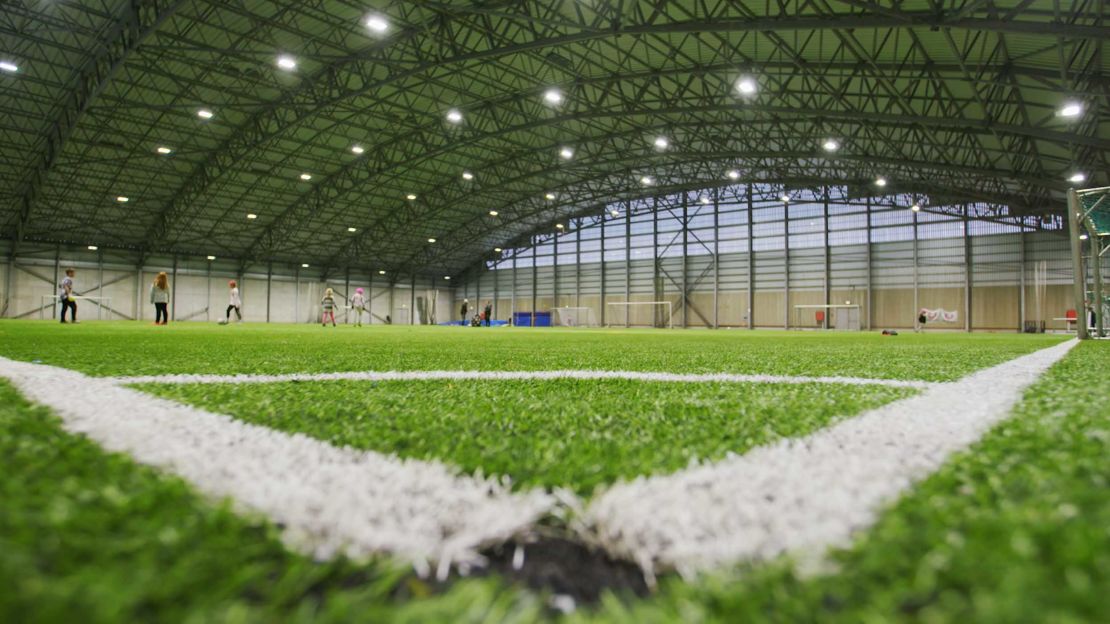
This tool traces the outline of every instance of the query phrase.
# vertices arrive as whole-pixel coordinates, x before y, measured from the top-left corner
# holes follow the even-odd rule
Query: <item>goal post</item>
[[[861,327],[860,320],[860,306],[856,304],[814,304],[810,305],[793,305],[794,314],[793,323],[793,328],[806,328],[838,330],[843,331],[859,331]]]
[[[552,308],[551,323],[553,327],[600,327],[597,320],[597,316],[592,308],[586,307],[561,307],[559,308]]]
[[[631,321],[632,309],[645,306],[652,309],[652,321],[646,326],[673,328],[673,301],[625,301],[623,302],[607,302],[606,306],[616,312],[623,308],[624,312],[623,317],[625,326],[636,326]],[[606,315],[607,327],[612,327],[621,323],[614,323],[618,315],[612,313]],[[641,322],[641,326],[646,325]]]

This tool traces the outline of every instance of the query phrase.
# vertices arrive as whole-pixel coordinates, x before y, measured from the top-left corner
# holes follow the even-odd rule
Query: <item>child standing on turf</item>
[[[160,272],[157,275],[151,287],[150,294],[150,302],[156,307],[156,318],[155,325],[164,325],[168,324],[168,311],[167,309],[170,296],[168,285],[168,277],[166,272]]]
[[[226,310],[225,324],[230,323],[230,315],[233,310],[235,311],[238,321],[242,322],[241,309],[242,302],[241,300],[240,293],[235,280],[229,280],[229,304]]]
[[[67,310],[71,310],[71,321],[77,324],[77,308],[74,289],[74,279],[75,271],[72,267],[65,270],[65,276],[59,286],[58,296],[62,304],[60,323],[66,323],[66,314]]]
[[[321,301],[322,311],[322,326],[326,327],[329,317],[334,328],[336,325],[334,312],[335,304],[334,292],[332,288],[327,288]]]
[[[357,288],[350,301],[350,303],[356,314],[355,326],[362,327],[361,317],[365,309],[365,301],[364,290],[361,288]]]

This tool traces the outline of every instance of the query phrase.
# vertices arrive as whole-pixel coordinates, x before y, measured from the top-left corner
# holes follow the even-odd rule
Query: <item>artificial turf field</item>
[[[889,506],[850,546],[833,550],[817,570],[786,557],[716,569],[691,579],[665,574],[650,596],[640,598],[615,590],[565,616],[551,608],[550,589],[530,589],[496,574],[439,583],[416,576],[409,567],[387,557],[315,561],[284,547],[278,529],[260,515],[233,513],[231,501],[208,501],[179,479],[104,450],[83,437],[66,433],[49,410],[29,404],[4,382],[0,394],[0,621],[530,621],[561,618],[573,621],[1108,621],[1110,610],[1103,598],[1110,585],[1110,383],[1110,343],[1081,343],[1028,390],[1012,416]],[[679,471],[693,460],[710,462],[782,439],[804,436],[867,410],[917,393],[913,388],[835,384],[670,383],[629,380],[481,380],[279,382],[264,384],[140,384],[142,390],[282,431],[300,433],[331,443],[455,465],[462,472],[507,475],[515,488],[566,488],[585,499],[622,479]],[[0,356],[108,376],[415,370],[523,371],[572,369],[858,377],[943,383],[1060,342],[1058,337],[980,334],[879,335],[728,331],[615,331],[458,328],[174,325],[164,328],[130,324],[1,322]],[[556,531],[566,518],[553,518],[544,527]]]

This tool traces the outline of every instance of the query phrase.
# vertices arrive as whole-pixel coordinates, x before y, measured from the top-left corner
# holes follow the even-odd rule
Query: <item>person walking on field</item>
[[[155,325],[164,325],[168,324],[168,303],[170,298],[170,294],[168,284],[168,276],[166,272],[160,272],[157,275],[150,289],[150,302],[155,306],[156,312],[156,318]]]
[[[334,296],[334,292],[332,288],[327,288],[321,301],[322,313],[322,326],[326,327],[329,317],[334,328],[336,326],[334,310],[336,304]]]
[[[355,326],[361,327],[362,323],[361,319],[366,306],[364,291],[362,288],[357,288],[354,295],[351,298],[350,303],[356,314]]]
[[[66,314],[67,310],[71,310],[71,319],[72,323],[78,323],[77,316],[77,308],[74,289],[74,281],[75,271],[72,267],[65,270],[65,276],[59,286],[58,296],[62,304],[60,323],[66,323]]]
[[[464,299],[461,307],[460,314],[463,327],[466,325],[467,317],[467,313],[469,309],[469,304],[468,299]]]
[[[226,316],[222,324],[229,324],[231,312],[234,310],[238,321],[242,322],[241,309],[242,302],[239,289],[235,280],[229,280],[229,304],[226,310]]]
[[[486,327],[491,327],[492,310],[492,306],[491,302],[487,300],[484,309],[483,314],[484,322]]]

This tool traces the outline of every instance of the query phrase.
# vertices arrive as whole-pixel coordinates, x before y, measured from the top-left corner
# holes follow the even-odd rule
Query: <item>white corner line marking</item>
[[[617,483],[591,500],[578,523],[584,538],[637,563],[649,574],[671,568],[685,575],[746,560],[763,560],[788,552],[812,554],[832,546],[848,544],[854,532],[872,525],[883,508],[908,488],[936,470],[953,453],[971,446],[993,425],[1009,416],[1025,389],[1078,342],[1071,340],[969,375],[958,382],[939,385],[917,395],[872,410],[802,438],[782,440],[724,460],[670,474]]]
[[[164,469],[189,481],[200,493],[217,498],[231,497],[241,508],[262,513],[284,526],[287,545],[322,559],[340,553],[356,558],[386,552],[410,561],[423,573],[433,564],[443,574],[453,562],[470,563],[481,546],[502,542],[527,529],[556,506],[556,497],[541,490],[514,492],[502,481],[459,475],[456,470],[437,462],[404,460],[374,452],[336,447],[301,434],[289,434],[159,398],[70,370],[0,358],[0,377],[8,377],[28,400],[48,407],[61,417],[66,431],[87,436],[109,451],[126,453],[141,463]]]
[[[347,380],[352,381],[423,381],[446,380],[551,380],[565,379],[586,380],[624,380],[650,382],[693,383],[768,383],[791,384],[826,383],[855,385],[870,385],[925,389],[952,382],[932,382],[912,380],[877,379],[830,376],[788,376],[753,374],[686,374],[654,372],[588,370],[505,371],[432,370],[428,371],[364,371],[317,373],[301,373],[266,375],[231,375],[179,374],[106,378],[111,382],[123,385],[151,383],[172,384],[242,384]]]

